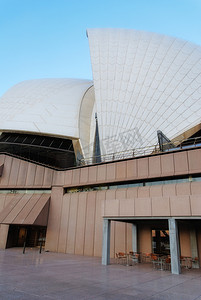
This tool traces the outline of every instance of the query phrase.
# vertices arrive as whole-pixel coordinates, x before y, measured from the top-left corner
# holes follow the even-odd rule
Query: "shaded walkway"
[[[158,300],[163,299],[180,300],[201,300],[201,269],[188,270],[184,270],[181,275],[173,275],[168,271],[153,270],[151,265],[147,264],[140,264],[133,267],[128,267],[114,264],[107,266],[101,265],[101,258],[96,258],[70,255],[46,252],[39,254],[37,250],[27,249],[23,256],[22,249],[16,248],[0,250],[0,299],[5,300],[18,299],[23,300],[50,299],[93,299],[97,300],[108,299],[133,299],[137,300],[141,299]]]

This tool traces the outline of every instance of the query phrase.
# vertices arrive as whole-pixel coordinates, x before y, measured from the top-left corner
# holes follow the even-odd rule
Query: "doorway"
[[[152,230],[152,247],[153,253],[158,254],[169,255],[170,253],[169,235],[169,230]]]
[[[45,244],[46,232],[46,226],[30,226],[14,225],[10,225],[9,228],[8,236],[7,241],[6,248],[17,247],[23,247],[25,242],[26,243],[26,247],[38,247],[42,242],[42,246],[46,245]]]

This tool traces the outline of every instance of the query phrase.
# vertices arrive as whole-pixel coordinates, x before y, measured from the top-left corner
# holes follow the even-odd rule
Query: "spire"
[[[98,122],[97,113],[95,113],[95,119],[96,123],[95,132],[94,142],[93,151],[93,163],[100,163],[101,161],[101,153],[100,144],[99,135]]]
[[[162,131],[158,130],[157,133],[158,139],[160,150],[160,151],[164,152],[162,151],[166,151],[172,148],[175,148],[175,145],[164,135]]]

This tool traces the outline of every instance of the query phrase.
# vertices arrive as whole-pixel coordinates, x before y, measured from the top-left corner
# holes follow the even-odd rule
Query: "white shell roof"
[[[102,143],[102,151],[109,153],[139,147],[143,147],[157,143],[157,130],[161,130],[169,139],[171,139],[197,124],[201,122],[201,47],[186,41],[175,38],[154,33],[133,30],[115,29],[87,29],[90,48],[95,94],[99,126],[99,132]]]
[[[93,84],[91,80],[67,79],[35,79],[21,82],[10,89],[0,98],[0,131],[21,131],[67,137],[75,138],[79,138],[79,120],[80,108],[83,97],[87,91]]]

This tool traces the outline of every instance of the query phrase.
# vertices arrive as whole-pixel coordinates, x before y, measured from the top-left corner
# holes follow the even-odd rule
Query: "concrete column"
[[[137,226],[136,224],[132,224],[132,250],[133,252],[137,252],[138,247],[137,242]]]
[[[195,229],[191,229],[190,232],[190,237],[191,251],[191,255],[193,259],[196,258],[198,258],[198,251],[197,240],[196,233]],[[193,268],[199,268],[199,261],[197,260],[193,260],[192,267]]]
[[[103,233],[102,250],[102,264],[104,265],[108,265],[110,262],[110,233],[111,221],[107,219],[103,219]]]
[[[175,219],[171,218],[167,221],[169,221],[169,233],[170,245],[171,263],[171,270],[172,274],[179,274],[181,273],[180,260],[179,240],[178,235],[178,227],[177,222]]]

